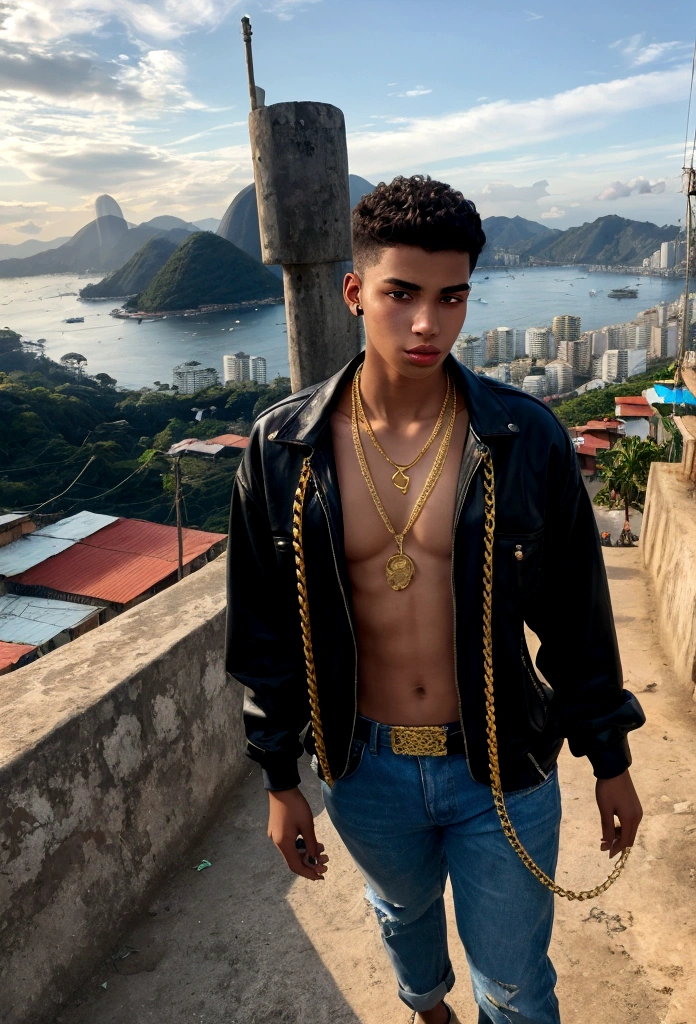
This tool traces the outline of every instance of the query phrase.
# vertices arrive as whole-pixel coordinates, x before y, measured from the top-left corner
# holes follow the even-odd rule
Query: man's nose
[[[414,318],[412,326],[412,333],[431,338],[438,336],[440,332],[439,319],[437,311],[427,304],[422,304],[418,309]]]

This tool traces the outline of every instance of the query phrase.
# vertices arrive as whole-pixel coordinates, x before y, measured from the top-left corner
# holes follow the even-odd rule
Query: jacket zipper
[[[337,581],[341,592],[347,617],[350,627],[354,649],[354,714],[351,732],[351,743],[355,728],[355,724],[357,716],[358,663],[358,654],[356,636],[350,611],[340,574],[335,548],[329,513],[323,501],[318,479],[312,469],[311,475],[319,503],[323,511],[327,524]],[[348,757],[343,769],[338,778],[346,772],[350,758],[350,746],[349,744]]]
[[[456,598],[454,572],[455,556],[455,541],[459,518],[465,502],[471,482],[479,467],[483,458],[483,446],[478,436],[469,424],[471,435],[477,440],[479,457],[466,478],[463,491],[455,512],[452,540],[451,575],[451,589],[453,605],[453,626],[454,674],[459,713],[459,718],[464,744],[464,749],[467,765],[471,774],[466,731],[464,725],[461,698],[458,677],[457,628]]]
[[[543,780],[548,780],[548,774],[543,771],[538,763],[531,753],[532,752],[528,752],[527,756],[537,771],[541,776]]]
[[[525,648],[524,636],[522,636],[520,644],[520,650],[523,663],[527,673],[537,693],[542,700],[545,706],[548,700],[547,699],[539,682],[531,668]]]

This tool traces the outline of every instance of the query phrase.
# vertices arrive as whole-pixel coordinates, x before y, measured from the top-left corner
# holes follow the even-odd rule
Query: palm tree
[[[606,484],[597,494],[594,499],[597,504],[611,504],[614,494],[622,499],[625,512],[625,519],[629,521],[629,509],[632,504],[641,511],[646,492],[651,462],[664,461],[669,457],[665,445],[657,445],[652,439],[641,440],[639,436],[628,436],[620,439],[613,448],[597,453],[597,471]]]

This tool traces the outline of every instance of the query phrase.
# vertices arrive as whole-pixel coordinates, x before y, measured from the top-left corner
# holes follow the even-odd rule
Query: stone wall
[[[5,1024],[33,1024],[54,1019],[56,1008],[115,943],[128,918],[142,909],[150,891],[181,859],[194,837],[208,822],[225,793],[240,779],[245,764],[241,720],[242,689],[224,672],[225,558],[221,557],[168,590],[36,662],[0,679],[0,1020]]]
[[[675,673],[693,691],[696,681],[696,488],[681,464],[653,463],[651,467],[642,526],[641,541],[644,563],[653,578],[657,599],[655,613],[660,632],[660,640],[671,661]]]

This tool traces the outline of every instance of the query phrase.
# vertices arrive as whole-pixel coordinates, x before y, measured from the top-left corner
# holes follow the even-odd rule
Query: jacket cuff
[[[262,768],[263,784],[265,789],[271,791],[283,791],[293,789],[300,785],[300,777],[297,765],[297,760],[291,761],[284,761]]]
[[[623,773],[633,763],[627,738],[624,734],[622,739],[609,745],[604,745],[599,749],[589,752],[588,756],[593,768],[594,776],[599,779],[611,779]]]

